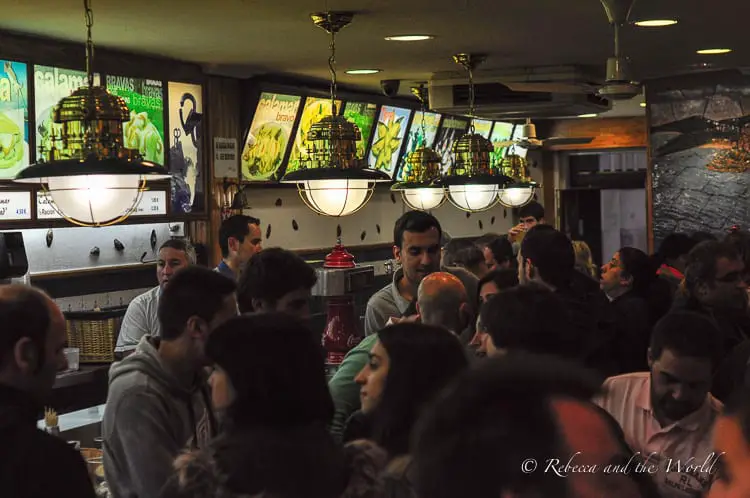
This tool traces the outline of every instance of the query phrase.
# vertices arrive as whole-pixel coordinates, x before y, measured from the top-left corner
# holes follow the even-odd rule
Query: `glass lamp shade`
[[[360,179],[323,179],[319,180],[310,180],[298,183],[298,188],[300,195],[307,206],[318,214],[335,217],[351,215],[363,207],[372,196],[374,185],[371,181]]]
[[[439,187],[422,187],[402,190],[402,196],[404,203],[413,209],[424,211],[435,209],[442,205],[445,200],[445,192],[443,188]]]
[[[511,186],[500,190],[498,196],[499,203],[505,207],[512,208],[519,208],[529,203],[533,199],[535,187],[530,185],[528,186]]]
[[[450,185],[448,188],[448,197],[451,203],[459,209],[469,212],[478,212],[485,211],[493,207],[497,200],[499,188],[498,184],[468,184],[466,185]]]
[[[48,179],[47,190],[56,210],[65,218],[80,224],[99,226],[104,226],[128,216],[136,207],[140,199],[142,190],[142,178],[137,175],[78,175],[65,177],[52,177]]]

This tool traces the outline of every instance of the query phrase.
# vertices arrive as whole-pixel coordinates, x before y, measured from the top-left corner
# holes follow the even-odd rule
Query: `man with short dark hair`
[[[158,285],[152,289],[134,298],[129,304],[121,325],[115,349],[117,353],[131,353],[145,335],[160,337],[161,329],[157,312],[159,304],[159,299],[165,287],[169,281],[178,271],[195,264],[196,256],[193,246],[186,239],[169,239],[159,247],[156,270]]]
[[[223,259],[214,270],[235,280],[242,269],[253,256],[262,250],[262,236],[259,219],[251,216],[236,214],[222,221],[219,232],[219,243]]]
[[[181,271],[171,279],[160,298],[158,314],[162,329],[162,339],[144,336],[134,354],[115,364],[110,369],[108,398],[102,423],[105,475],[114,498],[151,498],[157,496],[170,475],[174,458],[185,448],[204,447],[215,434],[216,428],[210,404],[204,369],[207,362],[203,348],[212,330],[237,313],[235,283],[221,274],[202,267],[194,266]]]
[[[253,257],[240,275],[238,283],[238,302],[240,313],[279,311],[294,315],[302,319],[308,319],[310,315],[310,308],[311,290],[318,280],[314,269],[300,257],[291,251],[279,248],[270,248],[262,251]]]
[[[494,234],[487,234],[475,240],[475,244],[482,250],[487,268],[491,271],[499,269],[509,268],[513,267],[515,257],[513,247],[511,243],[506,236],[502,236]]]
[[[49,401],[57,372],[65,369],[67,365],[63,350],[67,340],[65,320],[57,305],[44,293],[32,287],[20,285],[1,285],[0,290],[0,321],[3,325],[0,331],[0,442],[0,487],[3,496],[18,498],[37,498],[47,496],[74,496],[78,498],[93,498],[95,494],[84,462],[80,454],[68,446],[62,439],[46,434],[37,428],[37,420],[41,417],[42,409]]]
[[[613,349],[616,343],[616,325],[605,296],[595,281],[575,270],[575,256],[572,244],[566,235],[547,225],[536,225],[527,232],[522,242],[518,257],[519,282],[523,285],[532,282],[548,288],[562,300],[567,313],[568,326],[579,346],[579,358],[585,365],[596,369],[604,375],[613,375],[622,372]]]
[[[713,371],[721,354],[721,338],[715,325],[709,318],[694,312],[679,311],[668,314],[659,321],[653,331],[648,354],[649,372],[636,372],[609,378],[605,382],[606,393],[594,400],[617,420],[624,432],[626,440],[633,450],[649,457],[649,463],[659,470],[652,474],[664,498],[703,496],[709,489],[715,477],[716,458],[711,438],[714,425],[723,405],[709,393]],[[691,468],[684,463],[695,462],[699,464]]]
[[[453,239],[443,247],[441,262],[442,266],[451,267],[460,267],[466,269],[478,278],[482,278],[489,270],[483,253],[474,243],[468,240]]]
[[[394,273],[392,282],[371,296],[367,304],[365,316],[365,335],[371,335],[384,327],[390,318],[401,318],[410,308],[415,309],[418,288],[423,278],[432,273],[440,270],[442,230],[439,221],[431,214],[420,211],[408,211],[397,220],[394,227],[394,237],[393,256],[402,266]],[[474,313],[473,307],[476,302],[477,278],[469,272],[460,268],[444,268],[461,280],[469,295],[469,302]],[[470,334],[466,341],[471,338]]]
[[[492,358],[465,372],[425,409],[414,431],[412,461],[406,473],[415,486],[416,496],[435,498],[572,497],[643,498],[655,496],[648,491],[654,488],[642,472],[604,471],[609,464],[611,470],[616,463],[621,469],[630,461],[631,471],[638,461],[623,442],[619,429],[609,416],[590,402],[600,385],[599,379],[580,367],[556,358],[519,353],[502,358]],[[597,471],[574,472],[570,466],[580,469],[597,467]]]
[[[519,209],[518,213],[519,223],[510,230],[508,236],[510,242],[515,243],[519,242],[525,232],[540,224],[545,224],[545,211],[543,206],[539,203],[535,201],[532,201]]]

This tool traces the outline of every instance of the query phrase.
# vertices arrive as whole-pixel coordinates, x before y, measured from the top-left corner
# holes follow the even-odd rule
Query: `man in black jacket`
[[[536,225],[529,230],[524,238],[518,255],[519,279],[521,285],[534,282],[550,289],[563,303],[567,316],[568,329],[566,333],[571,335],[570,344],[577,343],[578,359],[583,365],[598,370],[602,375],[609,376],[622,373],[614,351],[616,340],[616,329],[613,316],[608,306],[607,300],[597,283],[574,269],[575,257],[572,245],[566,235],[547,225]]]
[[[45,433],[37,428],[37,421],[41,416],[43,404],[49,399],[57,372],[67,366],[63,351],[66,341],[65,319],[56,304],[44,293],[32,287],[19,285],[2,285],[0,290],[0,376],[0,487],[3,496],[18,498],[37,498],[45,496],[66,496],[78,498],[93,498],[95,494],[84,462],[80,454],[68,446],[63,440]]]

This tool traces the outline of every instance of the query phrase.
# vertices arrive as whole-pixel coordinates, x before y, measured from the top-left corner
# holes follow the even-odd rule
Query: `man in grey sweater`
[[[211,331],[224,321],[237,314],[235,283],[219,273],[197,266],[184,269],[173,277],[161,296],[158,313],[162,329],[162,339],[144,336],[134,354],[113,365],[110,370],[108,398],[102,423],[105,475],[113,498],[152,498],[157,496],[172,472],[172,462],[184,448],[202,448],[215,434],[215,426],[203,368],[206,364],[204,345]]]

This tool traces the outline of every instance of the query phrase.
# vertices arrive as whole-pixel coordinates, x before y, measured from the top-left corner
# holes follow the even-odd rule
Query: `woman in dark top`
[[[213,403],[222,420],[222,432],[208,448],[180,456],[175,463],[175,473],[162,492],[164,498],[230,498],[250,496],[261,498],[309,498],[370,497],[386,462],[385,453],[373,444],[355,444],[342,449],[325,429],[333,414],[333,403],[327,387],[322,349],[307,327],[291,316],[279,312],[234,317],[211,333],[205,347],[207,356],[213,363],[215,369],[211,377]]]

